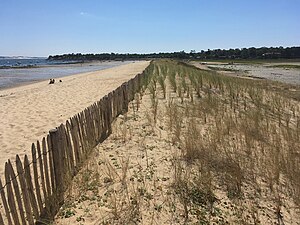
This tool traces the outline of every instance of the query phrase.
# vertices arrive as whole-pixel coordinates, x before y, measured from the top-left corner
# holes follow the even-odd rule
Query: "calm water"
[[[19,57],[21,58],[15,57],[0,57],[0,68],[18,68],[34,66],[43,66],[52,65],[65,64],[76,63],[76,61],[54,61],[56,60],[49,61],[44,57],[39,57],[25,58]]]
[[[0,68],[3,67],[15,67],[30,66],[28,65],[32,66],[47,65],[49,62],[45,59],[47,58],[2,58],[1,56],[0,61]]]
[[[31,82],[46,80],[51,78],[55,78],[81,73],[94,71],[101,70],[121,65],[127,64],[130,62],[114,62],[116,61],[108,62],[91,63],[87,63],[79,64],[81,63],[73,64],[68,64],[55,61],[47,61],[46,58],[17,59],[6,58],[0,58],[0,72],[0,89],[11,87]],[[29,68],[22,68],[30,65],[35,67]],[[61,65],[56,65],[59,63]],[[2,67],[5,66],[5,68]]]

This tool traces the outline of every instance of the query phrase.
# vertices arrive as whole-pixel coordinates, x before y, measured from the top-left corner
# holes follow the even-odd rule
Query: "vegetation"
[[[148,88],[141,91],[132,104],[128,113],[120,118],[114,125],[111,141],[101,143],[86,169],[73,185],[77,186],[77,196],[73,197],[76,202],[80,201],[85,203],[76,208],[84,207],[87,213],[74,215],[74,207],[62,210],[61,217],[80,218],[81,222],[92,211],[99,211],[98,224],[277,224],[295,224],[299,221],[300,193],[300,100],[296,94],[291,98],[291,92],[299,94],[300,88],[274,82],[255,80],[224,76],[212,71],[202,70],[181,62],[166,60],[159,60],[151,63],[147,70],[149,76]]]
[[[102,60],[128,60],[151,59],[167,58],[172,59],[204,59],[206,60],[215,59],[221,60],[228,59],[232,60],[241,59],[295,59],[300,58],[300,47],[289,47],[285,48],[281,47],[271,47],[269,48],[265,47],[257,48],[251,47],[253,48],[248,48],[223,50],[219,49],[196,52],[193,49],[189,54],[183,51],[170,53],[161,53],[139,54],[123,54],[113,53],[91,54],[83,54],[79,53],[75,54],[74,53],[61,55],[49,56],[47,60],[66,60],[79,61]]]
[[[289,69],[300,69],[300,65],[293,65],[289,64],[291,65],[279,64],[281,65],[271,65],[270,67],[280,68]]]

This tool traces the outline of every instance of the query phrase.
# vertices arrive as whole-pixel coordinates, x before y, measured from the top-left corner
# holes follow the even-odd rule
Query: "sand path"
[[[41,82],[19,87],[4,90],[0,90],[0,174],[3,174],[5,162],[9,159],[15,159],[15,155],[18,154],[22,156],[31,152],[30,145],[34,142],[47,135],[49,130],[58,126],[72,116],[81,111],[117,87],[137,74],[142,72],[150,63],[146,61],[142,61],[99,71],[80,74],[61,78],[64,81],[61,83],[57,82],[50,86],[47,81]]]

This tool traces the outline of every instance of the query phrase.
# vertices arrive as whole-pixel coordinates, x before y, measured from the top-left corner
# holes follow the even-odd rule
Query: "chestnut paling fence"
[[[78,172],[82,165],[88,157],[93,148],[107,138],[111,132],[111,124],[117,116],[127,111],[129,102],[134,99],[135,93],[140,92],[142,88],[147,86],[151,74],[150,72],[152,64],[149,65],[143,73],[137,75],[133,78],[105,96],[97,102],[71,118],[57,128],[49,131],[49,134],[43,138],[41,142],[33,143],[31,150],[31,160],[26,154],[23,160],[16,154],[16,160],[12,163],[9,159],[5,164],[5,181],[0,180],[1,205],[0,206],[0,224],[16,225],[47,224],[51,221],[64,201],[64,193],[67,189],[72,179]]]

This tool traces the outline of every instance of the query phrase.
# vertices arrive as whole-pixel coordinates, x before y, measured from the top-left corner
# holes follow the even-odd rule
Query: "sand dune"
[[[69,118],[79,112],[119,86],[119,85],[133,77],[144,70],[148,66],[149,62],[143,61],[99,71],[86,73],[60,78],[63,82],[50,85],[45,81],[24,86],[3,90],[0,91],[0,151],[1,155],[0,162],[0,174],[3,174],[5,161],[8,159],[15,159],[15,155],[18,154],[22,156],[30,153],[30,149],[31,143],[36,141],[47,135],[49,130],[63,123]]]

